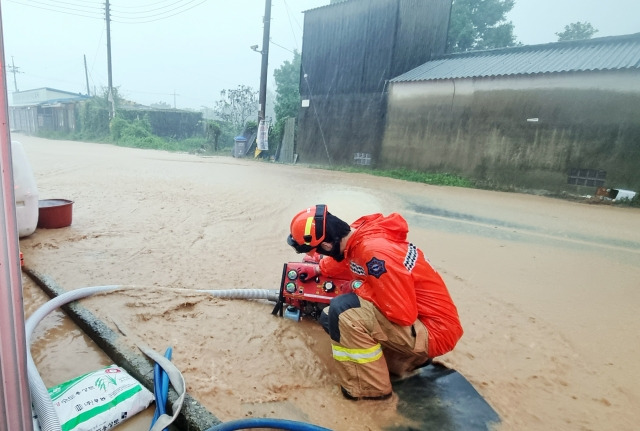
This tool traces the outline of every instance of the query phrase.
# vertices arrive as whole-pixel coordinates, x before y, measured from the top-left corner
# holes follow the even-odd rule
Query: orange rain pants
[[[423,323],[418,319],[412,326],[403,326],[390,322],[377,308],[374,304],[352,293],[339,296],[333,299],[330,306],[324,309],[320,321],[331,337],[333,357],[336,361],[340,385],[353,397],[379,397],[392,393],[390,374],[402,376],[428,362],[428,333]]]

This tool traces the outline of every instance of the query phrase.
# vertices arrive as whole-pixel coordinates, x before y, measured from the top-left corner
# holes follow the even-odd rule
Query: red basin
[[[62,199],[47,199],[45,200],[39,200],[39,215],[37,227],[49,229],[66,227],[71,225],[72,221],[72,209],[73,201]]]

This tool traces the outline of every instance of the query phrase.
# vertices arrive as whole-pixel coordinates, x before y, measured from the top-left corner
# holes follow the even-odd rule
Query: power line
[[[113,15],[115,19],[112,21],[124,24],[137,24],[148,23],[170,18],[188,11],[206,2],[208,0],[200,0],[199,3],[194,4],[189,7],[179,10],[180,8],[185,7],[199,0],[189,0],[188,2],[180,6],[166,11],[161,13],[148,15],[147,16],[131,17],[119,15]],[[167,15],[167,13],[175,11],[177,12]],[[153,19],[147,19],[149,18],[155,18]]]
[[[188,11],[206,2],[206,0],[169,0],[172,2],[162,6],[158,6],[158,3],[139,6],[133,6],[129,5],[116,7],[116,14],[113,14],[113,5],[111,5],[111,21],[126,24],[135,24],[148,23],[170,18]],[[104,4],[92,2],[89,6],[85,3],[76,3],[60,1],[30,0],[16,1],[18,0],[8,0],[6,1],[36,9],[93,19],[104,20]],[[133,8],[141,8],[143,7],[147,8],[143,10],[130,10]],[[158,13],[152,13],[157,11],[163,11]]]
[[[95,84],[93,77],[93,71],[96,63],[102,40],[103,36],[105,36],[106,30],[106,28],[103,28],[103,30],[100,36],[95,53],[93,59],[91,63],[91,68],[89,72],[91,76],[91,81]]]
[[[297,44],[297,36],[294,30],[292,23],[292,17],[290,12],[290,8],[286,0],[283,0],[287,14],[287,17],[289,21],[289,26],[291,30],[292,34],[294,40],[296,45],[296,49],[299,51],[300,50]],[[293,20],[296,24],[301,33],[303,32],[302,26],[300,24],[294,17]]]
[[[91,5],[92,2],[87,2],[73,3],[62,1],[52,1],[48,2],[43,0],[24,0],[24,4],[29,5],[28,3],[33,3],[46,6],[53,7],[61,9],[66,9],[73,10],[81,12],[92,12],[103,9],[102,3],[95,2]],[[74,7],[67,7],[72,6]]]
[[[166,9],[187,1],[187,5],[195,0],[172,0],[172,3],[162,6],[158,6],[158,4],[149,5],[145,7],[145,10],[139,11],[127,11],[126,14],[144,14],[160,10]],[[143,7],[141,6],[122,5],[121,8],[131,9],[135,8],[137,9]],[[149,6],[153,6],[150,9]]]
[[[156,7],[160,4],[168,2],[173,2],[167,6],[161,6],[163,7],[167,7],[184,0],[178,0],[176,3],[176,0],[160,0],[162,1],[158,1],[141,5],[139,4],[134,5],[128,4],[120,6],[118,7],[129,9],[135,9],[152,7]]]
[[[270,43],[283,49],[291,53],[294,53],[294,51],[290,50],[290,49],[278,44],[271,39],[270,38]]]
[[[91,2],[84,1],[76,2],[72,2],[56,0],[51,0],[53,4],[57,7],[65,7],[63,6],[56,6],[59,4],[66,5],[83,8],[91,10],[92,9],[97,9],[102,10],[102,3],[94,2],[95,6],[90,5]],[[36,3],[47,4],[40,0],[24,0],[29,1]]]
[[[94,19],[103,19],[103,14],[101,10],[99,13],[101,15],[86,15],[93,12],[86,10],[88,11],[79,10],[71,8],[64,7],[60,7],[53,4],[35,1],[32,0],[31,2],[36,4],[32,4],[25,2],[21,2],[13,0],[7,0],[10,2],[18,4],[23,6],[27,6],[36,9],[43,10],[82,17]],[[95,13],[98,13],[97,8]],[[84,12],[82,13],[75,13],[77,12]]]
[[[283,0],[289,23],[289,27],[290,27],[295,46],[294,51],[288,48],[275,42],[270,38],[270,43],[284,50],[295,54],[295,51],[301,52],[298,46],[297,38],[292,22],[292,18],[289,6],[286,1],[287,0]],[[300,29],[301,30],[300,26],[297,20],[293,19]]]

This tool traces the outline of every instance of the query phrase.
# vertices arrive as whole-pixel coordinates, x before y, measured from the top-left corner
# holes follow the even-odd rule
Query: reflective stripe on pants
[[[353,306],[353,299],[345,298],[334,304],[338,297],[332,301],[329,311],[329,321],[337,322],[339,326],[339,343],[332,339],[332,349],[341,385],[354,397],[376,397],[391,393],[390,372],[400,375],[415,368],[427,361],[427,330],[419,320],[413,326],[401,326],[388,321],[371,302],[358,298],[357,306]],[[343,307],[341,301],[352,303],[350,307]],[[339,312],[338,316],[332,315]]]
[[[361,364],[372,362],[379,359],[382,355],[382,348],[380,344],[377,344],[370,348],[360,349],[348,349],[334,344],[332,346],[333,354],[333,358],[338,361],[348,361]]]

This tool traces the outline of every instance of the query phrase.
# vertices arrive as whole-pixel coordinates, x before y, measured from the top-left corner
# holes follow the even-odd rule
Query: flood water
[[[271,316],[272,304],[256,301],[219,300],[194,291],[208,289],[278,289],[283,263],[300,259],[285,243],[292,215],[315,203],[327,203],[329,211],[349,222],[368,212],[399,212],[410,222],[409,240],[420,247],[446,282],[459,311],[465,333],[453,352],[438,359],[464,375],[503,419],[499,430],[598,429],[634,430],[639,420],[640,388],[634,383],[640,380],[640,318],[636,310],[640,299],[640,220],[637,209],[563,201],[536,196],[424,185],[371,176],[226,157],[209,157],[116,147],[108,145],[20,137],[36,175],[41,199],[64,198],[74,201],[72,226],[60,229],[39,229],[19,242],[27,266],[50,277],[65,290],[112,284],[134,286],[132,290],[82,300],[83,304],[116,331],[116,325],[130,329],[129,337],[145,341],[159,353],[173,346],[173,362],[186,378],[187,392],[222,420],[265,416],[301,420],[339,431],[383,430],[384,425],[402,422],[394,404],[347,403],[339,393],[328,337],[314,322],[296,322]],[[110,364],[110,360],[58,313],[54,313],[37,327],[31,348],[45,382],[51,385]],[[25,309],[28,316],[46,297],[25,279]]]

